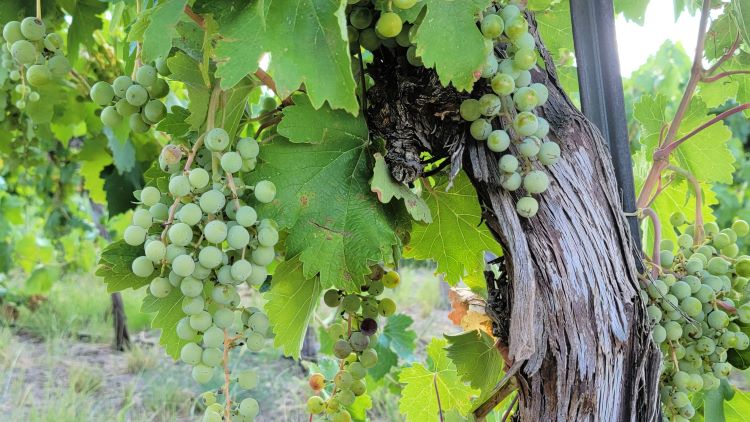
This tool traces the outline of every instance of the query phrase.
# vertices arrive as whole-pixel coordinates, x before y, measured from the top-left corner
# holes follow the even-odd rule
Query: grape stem
[[[506,422],[510,416],[511,413],[513,409],[517,403],[519,399],[518,398],[518,394],[516,394],[512,400],[508,408],[505,412],[502,418],[502,422]]]
[[[223,389],[225,398],[224,419],[226,421],[231,421],[231,406],[232,402],[230,396],[230,385],[231,381],[229,369],[229,351],[233,340],[229,337],[225,328],[224,331],[224,347],[222,364],[223,364],[225,383],[224,381]]]
[[[693,244],[697,246],[703,243],[705,236],[703,221],[702,206],[703,208],[703,199],[702,190],[700,184],[693,174],[688,171],[679,167],[669,164],[668,169],[686,178],[691,185],[695,195],[695,205],[694,238]]]
[[[40,20],[42,19],[42,11],[41,0],[36,0],[36,18]]]
[[[439,410],[439,418],[441,422],[444,422],[443,410],[442,409],[441,403],[440,396],[437,383],[437,374],[436,372],[433,376],[433,383],[436,395],[438,408]]]
[[[141,51],[142,47],[140,42],[136,41],[136,49],[134,66],[132,72],[131,79],[135,79],[137,71],[141,64]],[[136,0],[136,15],[139,16],[141,15],[141,0]]]
[[[673,346],[671,340],[669,343],[671,355],[675,368],[676,371],[679,371],[679,365],[678,360],[676,357],[676,352],[674,347]]]
[[[661,232],[661,224],[658,216],[653,209],[648,207],[641,209],[641,214],[650,218],[653,226],[654,234],[654,240],[652,254],[652,259],[653,265],[652,274],[653,278],[658,276],[658,272],[660,265],[660,254]]]
[[[716,300],[716,305],[724,310],[729,313],[735,314],[738,310],[733,306],[723,301]]]

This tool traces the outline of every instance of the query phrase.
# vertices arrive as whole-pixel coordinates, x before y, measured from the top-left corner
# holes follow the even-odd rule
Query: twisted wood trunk
[[[660,352],[650,341],[644,305],[640,301],[631,240],[623,213],[608,150],[598,130],[575,108],[560,87],[552,59],[537,36],[537,42],[546,66],[533,73],[533,81],[544,83],[550,91],[549,101],[538,112],[550,122],[550,138],[559,144],[563,153],[560,162],[545,169],[551,180],[550,190],[541,195],[538,215],[528,220],[517,216],[514,203],[521,195],[507,192],[500,187],[499,156],[468,136],[468,125],[459,118],[459,103],[469,95],[442,86],[433,71],[408,65],[402,55],[381,48],[368,72],[377,82],[368,93],[367,119],[373,134],[385,138],[388,150],[387,159],[395,179],[409,183],[421,175],[422,165],[415,161],[420,151],[451,159],[453,174],[462,166],[475,186],[485,222],[505,252],[504,268],[509,280],[505,295],[490,295],[490,305],[501,340],[507,345],[510,360],[525,362],[516,378],[520,386],[519,417],[525,421],[649,421],[658,419],[658,383]],[[490,89],[480,81],[471,96],[477,97]],[[499,287],[490,275],[487,283],[491,293]]]

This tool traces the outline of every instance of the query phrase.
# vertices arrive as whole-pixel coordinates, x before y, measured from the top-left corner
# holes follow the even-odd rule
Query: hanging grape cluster
[[[17,84],[14,90],[19,96],[15,103],[17,109],[24,109],[28,102],[40,102],[40,93],[34,89],[45,86],[56,79],[63,77],[71,70],[70,64],[63,52],[64,42],[62,37],[55,32],[47,33],[45,23],[40,19],[33,17],[26,17],[21,22],[11,21],[3,25],[2,38],[4,42],[1,49],[2,65],[8,72],[9,79]]]
[[[480,29],[487,43],[487,57],[480,77],[488,80],[493,92],[463,101],[460,107],[460,115],[465,120],[471,122],[470,135],[478,141],[486,141],[489,150],[502,154],[498,163],[501,174],[501,186],[508,191],[516,191],[522,188],[527,193],[516,202],[516,209],[519,215],[530,218],[536,215],[539,206],[537,199],[532,196],[546,191],[549,185],[549,178],[543,170],[534,168],[534,160],[545,166],[554,165],[560,159],[560,148],[555,142],[545,139],[549,131],[548,121],[534,113],[534,109],[547,101],[549,93],[545,85],[540,83],[531,83],[531,70],[536,66],[537,58],[534,38],[528,31],[528,23],[518,6],[510,4],[494,12],[487,10],[480,22]],[[508,45],[504,52],[508,57],[497,57],[494,48],[496,42]],[[503,129],[496,129],[503,120],[511,123]],[[515,155],[511,150],[511,146],[516,150]],[[498,123],[492,125],[497,117]]]
[[[750,310],[748,282],[750,275],[750,256],[738,256],[737,239],[749,235],[750,227],[744,220],[736,220],[730,228],[720,229],[716,223],[707,223],[702,227],[707,240],[695,242],[694,237],[701,238],[693,224],[687,225],[685,215],[677,212],[671,216],[671,223],[681,231],[676,245],[670,240],[662,240],[660,247],[660,275],[649,283],[643,295],[648,305],[647,310],[652,326],[652,338],[661,348],[664,358],[661,377],[661,397],[665,413],[670,421],[689,421],[696,412],[688,396],[693,392],[714,390],[720,387],[720,381],[728,377],[734,366],[727,361],[729,352],[748,349],[750,340],[741,328],[750,322]]]
[[[339,370],[333,380],[326,380],[324,375],[319,373],[312,374],[309,380],[309,384],[313,390],[322,394],[310,397],[307,403],[307,410],[311,415],[322,414],[328,415],[334,422],[351,422],[351,415],[345,408],[353,404],[357,396],[363,395],[366,391],[365,377],[368,369],[377,365],[378,355],[374,347],[377,342],[378,316],[387,317],[395,313],[396,307],[395,302],[389,298],[377,298],[383,293],[385,288],[395,288],[401,279],[396,271],[383,272],[382,267],[376,266],[370,278],[361,288],[361,293],[349,293],[336,289],[330,289],[324,293],[324,301],[327,306],[338,309],[340,320],[328,326],[328,332],[334,340],[333,353],[340,361]]]
[[[386,10],[381,12],[376,11],[373,7],[375,2],[368,0],[354,1],[350,0],[347,12],[349,23],[347,28],[350,45],[353,52],[358,53],[361,47],[372,52],[383,46],[391,48],[398,46],[407,48],[406,56],[409,63],[415,66],[422,66],[422,61],[416,54],[416,48],[411,41],[413,25],[403,22],[401,18],[395,11],[411,9],[417,2],[416,0],[396,0],[385,2]]]
[[[267,279],[267,267],[275,258],[274,247],[279,239],[278,227],[273,220],[259,219],[253,204],[272,202],[277,191],[271,181],[261,181],[250,187],[243,183],[242,176],[253,169],[260,147],[254,138],[242,138],[233,143],[224,128],[213,128],[197,140],[187,157],[181,146],[167,145],[163,150],[159,160],[163,170],[171,175],[166,193],[153,186],[147,186],[137,194],[140,204],[133,214],[132,224],[124,231],[124,241],[131,246],[143,246],[143,254],[132,261],[132,272],[139,277],[149,277],[156,271],[159,275],[150,283],[149,292],[157,298],[164,298],[177,288],[183,297],[181,307],[186,316],[176,326],[176,335],[186,342],[180,353],[181,360],[193,366],[192,375],[198,383],[207,383],[214,377],[219,367],[226,364],[228,350],[242,345],[251,351],[258,351],[264,346],[269,327],[268,317],[259,309],[242,307],[238,287],[244,283],[257,287]],[[232,408],[234,420],[251,420],[259,413],[258,402],[251,398],[246,398]],[[204,421],[222,421],[222,407],[212,394],[203,396],[209,405]],[[240,372],[231,376],[244,389],[253,388],[258,380],[253,372]],[[192,169],[193,158],[197,165]]]
[[[123,119],[127,118],[130,130],[135,133],[146,133],[152,125],[157,124],[166,116],[167,110],[161,99],[167,96],[170,91],[168,83],[158,75],[167,76],[171,73],[165,62],[160,60],[153,65],[144,65],[139,67],[135,74],[135,80],[125,75],[118,76],[111,84],[104,81],[98,81],[91,87],[90,94],[92,101],[103,108],[100,115],[101,122],[108,127],[114,127],[120,124]]]

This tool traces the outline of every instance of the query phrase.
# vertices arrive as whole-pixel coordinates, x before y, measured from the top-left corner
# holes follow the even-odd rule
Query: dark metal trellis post
[[[615,16],[612,0],[570,0],[571,14],[582,111],[599,129],[608,143],[619,188],[621,192],[624,212],[633,213],[636,208],[635,192],[622,85],[615,30]],[[637,216],[629,216],[628,221],[636,250],[641,251],[640,232]]]

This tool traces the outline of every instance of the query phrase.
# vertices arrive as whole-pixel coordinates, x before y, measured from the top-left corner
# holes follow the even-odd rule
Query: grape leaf
[[[576,69],[571,59],[574,48],[569,0],[564,0],[553,4],[549,9],[534,13],[537,23],[537,28],[540,36],[555,62],[559,79],[566,93],[579,103],[578,98],[579,89]]]
[[[646,9],[650,0],[615,0],[614,3],[615,13],[622,13],[625,18],[640,25],[644,24]]]
[[[161,170],[157,161],[154,161],[150,167],[144,172],[143,176],[146,183],[148,185],[157,187],[160,191],[164,192],[168,192],[169,174],[168,174]]]
[[[486,58],[484,43],[484,38],[476,24],[479,13],[492,3],[488,0],[467,0],[461,1],[425,0],[426,8],[426,13],[415,34],[416,54],[421,57],[425,67],[435,68],[444,87],[451,84],[460,91],[469,91],[478,77]]]
[[[370,272],[369,265],[373,262],[393,262],[393,247],[399,245],[394,226],[398,222],[369,190],[368,181],[371,175],[372,158],[368,150],[368,133],[362,118],[341,113],[341,119],[362,120],[360,124],[348,123],[358,129],[347,136],[331,136],[319,144],[301,144],[278,138],[261,145],[260,157],[263,162],[251,176],[250,184],[260,180],[269,180],[281,187],[273,203],[258,206],[259,213],[274,219],[284,228],[290,229],[285,244],[287,257],[299,255],[307,279],[319,273],[323,289],[333,285],[346,290],[357,290],[362,277]],[[294,119],[296,115],[289,115],[283,119]],[[321,133],[314,127],[309,128],[315,133]]]
[[[349,407],[349,411],[352,417],[352,419],[356,420],[363,421],[367,420],[367,410],[371,409],[373,404],[371,397],[367,394],[363,394],[356,397],[354,403]]]
[[[178,52],[167,60],[167,65],[172,73],[170,76],[172,79],[184,82],[188,92],[190,116],[184,120],[190,125],[190,129],[194,130],[198,130],[206,119],[210,94],[201,73],[199,63],[194,60],[184,53]]]
[[[167,133],[175,137],[183,137],[190,129],[190,124],[186,123],[186,121],[190,113],[187,109],[176,105],[171,107],[170,111],[161,122],[158,123],[157,130]]]
[[[78,59],[80,45],[85,45],[91,43],[94,32],[98,29],[102,28],[102,21],[97,15],[105,12],[109,4],[96,0],[77,0],[75,6],[71,8],[73,10],[66,10],[72,17],[67,36],[67,52],[66,56],[73,65]]]
[[[405,416],[407,421],[431,421],[437,419],[439,410],[436,392],[440,398],[440,409],[445,412],[455,409],[466,415],[471,409],[471,397],[477,394],[476,390],[464,384],[460,379],[455,364],[448,358],[444,348],[447,343],[444,339],[434,338],[427,348],[427,353],[432,362],[429,369],[420,364],[415,364],[402,370],[398,379],[404,385],[399,402],[399,412]]]
[[[262,53],[269,52],[272,59],[268,71],[274,75],[278,95],[285,98],[304,84],[314,108],[320,108],[326,100],[334,110],[342,108],[355,115],[360,111],[355,92],[355,82],[353,77],[346,33],[345,3],[334,0],[270,0],[250,5],[237,13],[232,21],[222,23],[223,41],[217,46],[217,55],[223,58],[216,74],[222,78],[222,86],[226,88],[234,85],[246,75],[255,71]]]
[[[376,380],[380,379],[390,372],[392,368],[398,365],[398,355],[389,348],[382,344],[382,338],[379,338],[378,342],[374,347],[375,350],[378,356],[378,360],[375,366],[369,369],[368,373]]]
[[[746,45],[750,44],[750,0],[732,0],[731,4],[733,13],[734,14],[739,32],[743,40]]]
[[[302,264],[296,256],[283,262],[274,270],[270,291],[265,294],[267,301],[265,308],[271,323],[274,334],[274,346],[281,347],[285,355],[299,359],[305,332],[314,312],[319,300],[321,287],[318,277],[310,279],[303,275]]]
[[[412,318],[405,314],[397,314],[389,317],[380,337],[378,341],[395,352],[403,359],[407,359],[411,358],[415,349],[416,333],[410,328],[413,322]]]
[[[81,160],[80,173],[84,178],[84,188],[87,189],[92,200],[100,204],[106,204],[106,193],[104,190],[104,180],[101,176],[102,170],[107,166],[112,163],[112,156],[107,152],[106,145],[106,138],[103,136],[93,136],[87,138],[82,149],[79,154],[79,159]]]
[[[183,14],[183,10],[188,0],[166,0],[159,2],[152,12],[150,18],[148,26],[145,30],[143,35],[142,58],[145,63],[149,63],[159,59],[163,59],[167,57],[172,46],[172,40],[177,34],[176,26]]]
[[[24,283],[21,289],[25,295],[45,294],[49,292],[54,282],[60,278],[60,266],[42,265],[36,267]]]
[[[411,242],[405,249],[405,256],[417,259],[432,259],[438,263],[437,271],[446,274],[446,281],[455,286],[465,275],[476,275],[484,270],[484,252],[489,251],[499,256],[502,251],[485,226],[481,224],[481,210],[476,198],[475,190],[464,173],[460,173],[455,179],[453,188],[448,192],[444,191],[448,183],[447,178],[443,178],[436,186],[430,188],[425,198],[434,220],[430,225],[420,224],[414,226],[411,236]]]
[[[479,389],[484,393],[491,391],[500,379],[503,373],[504,361],[498,350],[495,346],[493,338],[481,330],[475,330],[466,332],[453,336],[445,335],[449,345],[446,349],[447,355],[455,364],[459,375],[462,380],[469,383],[474,388]]]
[[[152,313],[156,312],[151,322],[151,327],[161,329],[159,343],[164,346],[166,353],[175,360],[179,358],[181,349],[188,342],[177,337],[176,329],[178,322],[186,315],[182,310],[182,300],[185,296],[177,289],[172,289],[168,296],[161,298],[157,298],[149,294],[144,298],[140,311],[144,313]]]
[[[367,130],[366,123],[363,119],[349,118],[346,112],[325,107],[316,110],[311,103],[308,96],[302,94],[298,94],[293,97],[294,105],[283,108],[283,118],[277,129],[279,134],[286,137],[290,142],[318,144],[325,142],[330,138],[335,139],[346,139],[354,143],[358,142]]]
[[[432,217],[428,206],[422,198],[406,186],[393,180],[384,158],[379,152],[374,155],[375,161],[372,178],[370,181],[371,187],[371,191],[377,194],[379,201],[383,203],[389,203],[393,198],[402,199],[407,211],[415,220],[430,223],[432,222]]]
[[[232,140],[235,137],[241,118],[244,114],[248,96],[255,86],[250,80],[246,79],[227,91],[222,96],[222,100],[223,106],[217,112],[216,120],[227,132]]]
[[[105,128],[103,133],[107,136],[108,146],[112,153],[113,162],[119,173],[125,173],[131,170],[135,165],[135,148],[131,140],[127,138],[123,141],[118,140],[110,128]]]
[[[731,132],[723,122],[719,122],[698,133],[678,147],[671,156],[671,161],[693,174],[699,181],[728,183],[732,182],[734,158],[726,145],[731,136]],[[666,111],[668,100],[663,94],[655,95],[643,95],[639,102],[635,104],[634,115],[641,125],[642,131],[641,140],[645,148],[647,156],[651,157],[659,142],[659,136],[663,129],[671,120],[671,116],[667,116]],[[688,108],[676,134],[676,140],[687,134],[712,118],[704,102],[698,97],[694,97]]]
[[[103,282],[107,285],[107,292],[112,292],[121,291],[130,288],[137,289],[146,285],[156,276],[156,271],[151,276],[144,278],[138,277],[132,273],[131,264],[136,257],[143,255],[143,248],[140,246],[131,246],[127,244],[122,240],[118,240],[109,244],[102,252],[97,270],[96,275],[103,278]]]

